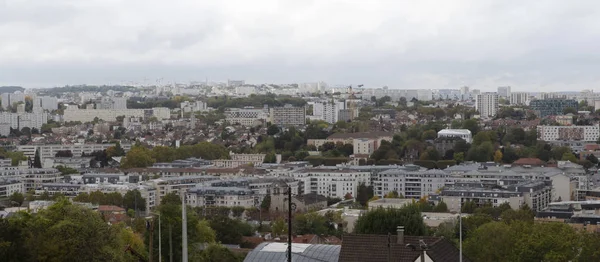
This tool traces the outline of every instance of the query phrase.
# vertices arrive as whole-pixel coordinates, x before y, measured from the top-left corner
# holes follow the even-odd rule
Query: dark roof
[[[326,139],[352,139],[367,138],[371,138],[373,139],[383,137],[391,137],[395,134],[394,133],[388,132],[374,131],[376,132],[371,132],[351,133],[336,133],[331,135]]]
[[[398,244],[396,235],[377,235],[355,234],[348,234],[343,236],[339,262],[360,262],[364,261],[377,262],[385,262],[389,261],[396,262],[415,262],[420,255],[419,246],[419,240],[423,240],[428,246],[427,255],[435,262],[454,262],[459,260],[459,250],[449,241],[443,238],[428,236],[404,236],[404,243]],[[414,251],[405,244],[412,244],[418,248]],[[463,255],[463,261],[469,262],[470,260]],[[388,242],[390,242],[390,246],[388,249]]]
[[[314,204],[320,202],[326,202],[328,198],[322,195],[318,195],[317,193],[312,192],[300,196],[296,196],[297,199],[304,202],[304,204],[309,205]]]

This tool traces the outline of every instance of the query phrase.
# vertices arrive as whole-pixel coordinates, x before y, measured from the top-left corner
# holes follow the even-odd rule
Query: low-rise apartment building
[[[240,206],[245,208],[249,208],[258,205],[255,198],[252,190],[244,188],[232,187],[221,187],[199,186],[186,190],[186,203],[193,207],[211,207],[218,206],[231,207]]]
[[[290,173],[290,176],[300,181],[302,181],[304,188],[303,190],[304,194],[310,193],[314,193],[328,197],[343,199],[346,194],[351,194],[354,198],[357,194],[357,189],[360,184],[371,185],[371,173],[369,172],[354,170],[345,168],[333,169],[311,168],[306,168]]]
[[[115,146],[115,144],[74,144],[70,145],[60,144],[45,144],[43,145],[21,145],[17,146],[17,151],[23,152],[26,157],[34,158],[36,150],[40,150],[40,155],[42,159],[47,158],[54,158],[58,151],[70,151],[75,156],[80,156],[84,153],[89,154],[96,151],[102,151],[112,146]],[[129,151],[131,148],[131,144],[121,144],[121,146],[125,152]]]

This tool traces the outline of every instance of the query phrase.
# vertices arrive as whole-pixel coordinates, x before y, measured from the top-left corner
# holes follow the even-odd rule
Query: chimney
[[[404,244],[404,227],[402,226],[398,226],[397,229],[397,244]]]

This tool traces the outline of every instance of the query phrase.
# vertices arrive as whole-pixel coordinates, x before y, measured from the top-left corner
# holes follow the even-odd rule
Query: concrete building
[[[552,201],[552,195],[553,195],[551,183],[542,181],[525,181],[525,182],[499,189],[497,188],[487,188],[479,186],[457,186],[444,188],[441,193],[441,199],[447,204],[449,211],[454,212],[460,211],[460,206],[468,201],[473,202],[478,206],[483,206],[489,203],[496,207],[507,202],[513,209],[517,209],[526,204],[534,211],[540,211],[546,208]]]
[[[295,107],[289,104],[287,104],[282,107],[275,107],[270,109],[270,113],[271,123],[280,126],[304,126],[306,123],[306,109],[303,107]]]
[[[12,194],[17,193],[24,193],[23,188],[23,184],[20,179],[19,179],[15,177],[3,177],[5,178],[0,177],[0,198],[6,198],[11,196]]]
[[[303,182],[303,191],[305,194],[310,193],[314,193],[328,197],[344,199],[345,194],[357,195],[357,189],[360,184],[371,185],[370,172],[361,171],[349,169],[342,169],[305,168],[290,173],[289,175],[298,180]]]
[[[0,125],[4,125],[4,129],[0,127],[0,135],[7,136],[10,132],[10,128],[21,130],[23,127],[34,128],[40,130],[42,125],[48,123],[48,115],[42,112],[30,113],[18,113],[0,112]],[[8,126],[8,132],[6,131],[7,129]]]
[[[523,92],[512,92],[510,95],[510,104],[513,105],[528,105],[529,103],[529,93]]]
[[[481,114],[479,115],[483,118],[492,118],[497,114],[498,108],[498,93],[486,92],[480,94],[476,96],[476,110]]]
[[[35,156],[35,151],[39,149],[42,159],[47,158],[54,158],[58,151],[63,151],[67,150],[72,152],[73,156],[81,156],[83,152],[86,154],[90,154],[95,151],[102,151],[116,144],[78,144],[74,145],[56,144],[48,144],[46,145],[21,145],[17,146],[17,151],[23,152],[26,157],[30,157],[33,159]],[[127,153],[131,148],[131,144],[121,144],[121,146]]]
[[[225,111],[225,121],[231,124],[239,124],[245,126],[252,126],[265,125],[269,118],[269,112],[267,108],[260,109],[250,108],[230,108]]]
[[[374,194],[382,198],[389,192],[395,191],[407,198],[414,199],[419,199],[425,196],[433,194],[445,186],[446,181],[449,176],[446,172],[439,170],[422,170],[417,166],[404,166],[380,172],[374,177]]]
[[[193,207],[216,207],[214,206],[233,207],[240,206],[246,208],[250,208],[256,206],[254,195],[252,190],[243,188],[231,187],[219,187],[199,186],[194,188],[193,188],[186,191],[186,203]]]
[[[21,180],[23,184],[23,188],[24,192],[31,190],[35,190],[42,187],[43,184],[48,183],[54,183],[58,182],[61,177],[60,173],[57,169],[51,168],[33,168],[21,170]]]
[[[92,122],[96,118],[107,121],[116,121],[118,116],[147,118],[154,117],[160,120],[169,119],[170,117],[170,109],[168,108],[161,107],[149,109],[79,109],[75,106],[70,106],[64,111],[64,115],[63,117],[64,121],[69,122],[78,121],[83,123]]]
[[[599,125],[593,125],[591,126],[538,126],[537,128],[538,140],[547,141],[576,141],[593,142],[597,141],[600,136],[600,129]]]
[[[530,106],[532,110],[536,111],[540,117],[544,117],[554,115],[563,115],[566,108],[572,108],[578,111],[578,103],[576,100],[564,99],[556,99],[552,99],[534,100],[530,102]]]
[[[443,129],[438,132],[437,135],[438,138],[449,137],[456,137],[464,139],[467,143],[471,143],[472,141],[472,134],[470,130],[466,129]]]
[[[574,115],[572,114],[568,114],[566,115],[559,115],[555,116],[555,121],[559,124],[564,126],[568,126],[573,125],[574,119]]]
[[[8,109],[8,107],[12,107],[15,103],[21,103],[19,102],[25,103],[25,94],[24,94],[20,92],[16,92],[14,93],[2,93],[1,96],[1,100],[2,104],[1,105],[3,109]]]
[[[373,141],[373,150],[377,150],[381,144],[383,140],[391,142],[393,139],[393,133],[387,132],[358,132],[356,133],[336,133],[331,135],[325,139],[308,139],[307,144],[316,146],[317,148],[326,143],[331,142],[335,144],[339,142],[345,144],[351,144],[353,145],[356,139],[363,140],[367,139]],[[356,150],[354,153],[356,154]]]
[[[231,160],[225,159],[213,160],[212,162],[215,167],[224,168],[234,168],[245,165],[257,166],[261,166],[264,161],[266,154],[238,154],[230,153]]]
[[[41,97],[37,97],[37,99],[39,102],[40,107],[45,110],[51,111],[59,109],[58,108],[58,98],[54,97],[44,96],[39,96]]]
[[[353,143],[353,153],[356,155],[370,155],[375,151],[375,147],[376,141],[371,139],[363,138],[359,138],[361,139],[354,139],[352,145]]]
[[[499,97],[506,98],[510,98],[511,96],[511,87],[509,86],[506,86],[502,87],[498,87],[497,89],[497,93]]]

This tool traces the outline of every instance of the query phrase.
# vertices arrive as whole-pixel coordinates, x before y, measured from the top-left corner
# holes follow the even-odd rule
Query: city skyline
[[[401,3],[378,1],[310,1],[301,3],[281,1],[236,2],[186,1],[171,3],[114,0],[77,2],[53,1],[0,2],[0,34],[11,37],[0,43],[0,85],[18,85],[31,88],[84,84],[118,84],[162,78],[167,82],[202,81],[206,79],[244,79],[251,83],[297,83],[323,81],[333,84],[363,84],[367,87],[388,87],[396,89],[455,89],[465,86],[484,91],[496,91],[497,86],[513,86],[513,91],[563,91],[595,89],[600,80],[595,74],[598,34],[594,33],[600,25],[594,18],[598,13],[600,3],[581,1],[576,4],[559,1],[539,3],[472,1]]]

